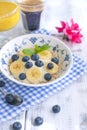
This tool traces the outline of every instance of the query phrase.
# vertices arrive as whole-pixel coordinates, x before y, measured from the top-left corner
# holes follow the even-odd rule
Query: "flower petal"
[[[63,21],[61,21],[62,28],[65,28],[66,27],[66,23]]]
[[[63,28],[61,27],[56,27],[56,28],[59,33],[63,32]]]
[[[71,19],[71,29],[74,30],[79,30],[79,26],[76,22],[75,24],[73,19]]]

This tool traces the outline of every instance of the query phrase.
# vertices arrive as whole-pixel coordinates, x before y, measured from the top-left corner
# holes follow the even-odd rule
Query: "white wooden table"
[[[29,110],[22,113],[15,118],[10,121],[5,122],[0,124],[0,130],[12,130],[12,124],[16,121],[20,121],[22,124],[22,130],[87,130],[87,74],[83,74],[85,75],[83,76],[76,81],[71,84],[59,93],[57,93],[54,95],[53,95],[43,102],[42,103],[30,108]],[[42,26],[44,27],[52,33],[57,33],[55,29],[54,29],[56,25],[59,25],[60,20],[68,21],[72,18],[78,23],[82,29],[82,32],[84,36],[83,39],[82,44],[78,45],[73,45],[73,47],[71,47],[72,52],[76,55],[80,57],[85,61],[87,62],[87,1],[85,0],[70,0],[72,1],[66,0],[55,0],[55,3],[52,2],[54,1],[48,0],[47,3],[47,8],[45,12],[46,14],[45,20],[45,24]],[[13,35],[9,38],[15,37],[19,35],[24,34],[23,27],[20,20],[19,24],[12,30],[9,32]],[[43,117],[44,121],[44,123],[40,126],[35,126],[34,127],[33,122],[36,116],[40,116]],[[54,105],[57,104],[61,106],[61,110],[58,114],[54,114],[52,111],[52,106]],[[14,30],[14,35],[10,32],[13,32]],[[9,34],[8,32],[7,36]]]

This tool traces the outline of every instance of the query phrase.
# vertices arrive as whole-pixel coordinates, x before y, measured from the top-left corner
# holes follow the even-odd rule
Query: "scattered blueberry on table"
[[[22,124],[21,123],[17,121],[18,122],[14,122],[13,125],[13,129],[16,130],[21,130],[22,126]]]
[[[4,87],[5,86],[5,82],[2,80],[0,80],[0,87]]]
[[[36,117],[34,121],[34,125],[38,126],[42,124],[43,124],[43,118],[38,116],[39,117]]]
[[[59,113],[61,108],[60,107],[59,105],[54,105],[52,108],[53,113]]]
[[[14,96],[15,95],[9,94],[7,94],[5,97],[6,101],[9,103],[14,103],[14,99],[15,101]]]

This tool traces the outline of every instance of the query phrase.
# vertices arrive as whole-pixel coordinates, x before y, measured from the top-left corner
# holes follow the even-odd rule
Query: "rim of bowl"
[[[72,67],[73,63],[73,59],[71,50],[70,49],[64,42],[59,39],[55,38],[57,37],[42,34],[28,34],[26,35],[27,34],[23,35],[22,35],[15,38],[11,40],[3,46],[1,50],[0,50],[1,52],[4,48],[8,48],[6,47],[11,44],[9,43],[17,39],[22,37],[23,38],[27,37],[28,36],[28,37],[35,36],[37,37],[38,36],[46,37],[57,40],[61,43],[62,43],[63,47],[64,45],[65,47],[68,51],[71,59],[70,62],[68,69],[63,75],[56,79],[52,81],[46,83],[38,84],[29,84],[21,82],[17,80],[13,77],[9,76],[8,75],[4,70],[0,69],[2,73],[3,75],[4,73],[4,77],[5,76],[9,79],[15,83],[18,83],[18,85],[21,85],[29,87],[36,87],[47,86],[55,83],[59,81],[65,77],[70,71]],[[2,58],[0,54],[0,60]],[[1,65],[0,63],[0,67],[1,69]]]
[[[17,6],[15,8],[14,10],[13,10],[7,14],[0,16],[0,19],[3,20],[1,19],[6,18],[12,15],[19,9],[19,5],[14,2],[10,2]],[[10,1],[3,1],[7,3]]]

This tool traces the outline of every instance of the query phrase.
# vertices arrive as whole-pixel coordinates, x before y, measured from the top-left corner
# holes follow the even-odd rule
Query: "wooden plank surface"
[[[35,105],[37,106],[32,107],[27,111],[23,113],[22,113],[15,118],[10,121],[5,122],[0,124],[0,130],[12,130],[12,124],[16,121],[20,121],[22,125],[22,130],[66,130],[83,130],[80,128],[86,128],[85,130],[87,130],[87,87],[87,74],[86,74],[80,78],[72,84],[70,86],[59,93],[57,93],[46,100],[40,104]],[[54,25],[57,24],[57,19],[56,21],[52,18],[58,18],[58,20],[68,20],[73,17],[80,25],[82,27],[82,31],[83,35],[84,35],[82,44],[78,45],[75,45],[71,46],[71,48],[74,54],[80,57],[86,61],[87,63],[87,12],[87,2],[86,0],[80,1],[82,0],[72,0],[70,1],[68,0],[67,3],[65,4],[66,1],[64,0],[61,1],[57,0],[57,2],[59,1],[58,7],[61,6],[60,10],[60,15],[59,17],[59,12],[57,13],[57,6],[56,8],[56,12],[54,7],[58,5],[53,4],[53,5],[48,2],[48,5],[50,9],[50,11],[49,13],[47,9],[47,15],[49,16],[48,22],[46,28],[52,32],[53,33],[57,32],[54,29]],[[37,116],[41,116],[44,120],[43,124],[40,126],[36,126],[34,125],[34,121]],[[54,114],[52,111],[52,107],[56,104],[60,105],[61,109],[61,110],[58,114]],[[17,32],[15,28],[16,35],[21,35],[23,31],[22,26],[19,26],[21,24],[19,24],[17,30]],[[66,9],[65,12],[61,9],[64,8]],[[51,21],[51,25],[49,25],[49,21]],[[54,15],[55,16],[51,16],[51,12],[52,10],[52,15]],[[64,7],[61,7],[63,6],[64,4]]]

